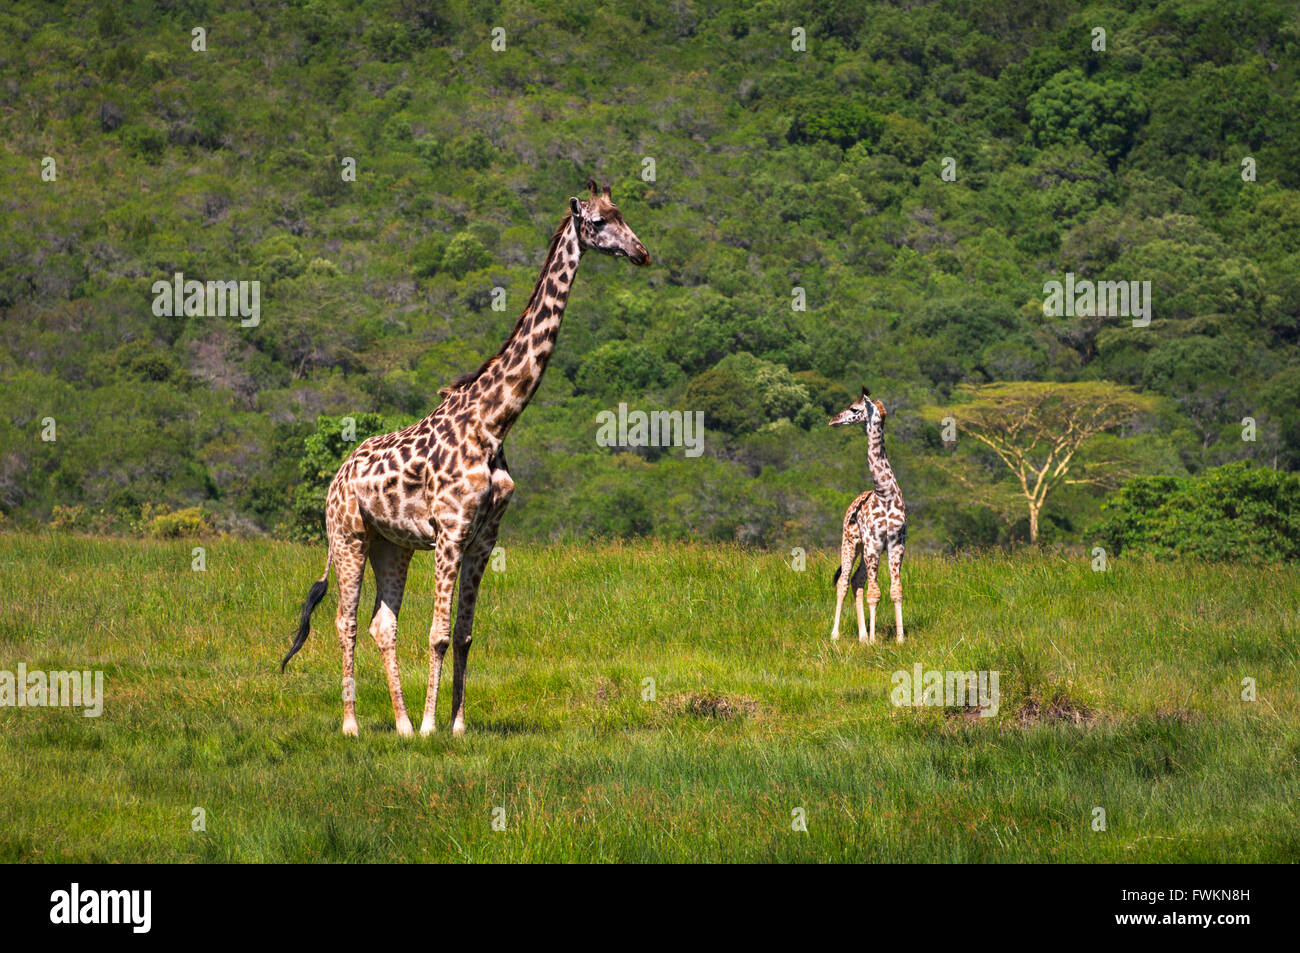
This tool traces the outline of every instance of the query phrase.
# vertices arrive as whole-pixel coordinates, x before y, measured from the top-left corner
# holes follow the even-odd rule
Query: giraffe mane
[[[485,359],[476,370],[462,374],[451,383],[438,391],[439,395],[445,398],[477,381],[492,363],[504,352],[510,341],[514,339],[521,329],[524,319],[532,309],[548,276],[548,270],[543,270],[540,274],[537,282],[524,309],[511,332],[502,343],[497,352]],[[550,261],[554,255],[563,234],[571,221],[572,215],[567,211],[551,238],[544,261]]]

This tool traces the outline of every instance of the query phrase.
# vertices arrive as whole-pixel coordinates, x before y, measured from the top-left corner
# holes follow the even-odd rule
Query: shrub
[[[257,261],[257,273],[260,279],[267,284],[271,284],[278,280],[295,278],[301,275],[306,266],[303,255],[298,246],[297,240],[285,234],[276,234],[260,242],[255,249],[255,257]]]
[[[706,426],[733,435],[757,429],[764,421],[763,407],[759,396],[742,382],[735,372],[725,368],[715,367],[696,377],[687,388],[683,399],[687,410],[704,412]]]
[[[756,396],[768,421],[788,418],[807,426],[805,410],[813,403],[807,388],[796,380],[794,376],[786,366],[758,358],[748,352],[742,351],[727,356],[717,363],[717,369],[730,371],[738,377],[744,387]]]
[[[670,383],[681,373],[646,346],[624,340],[606,342],[590,353],[579,369],[575,381],[575,390],[604,398],[627,400]]]
[[[1145,110],[1125,80],[1096,81],[1075,67],[1054,75],[1029,98],[1030,129],[1036,145],[1066,144],[1081,141],[1113,165],[1130,150],[1145,119]]]
[[[80,505],[67,506],[55,504],[52,509],[49,525],[52,529],[62,532],[74,532],[84,528],[86,512],[84,507]]]
[[[1193,478],[1139,477],[1129,481],[1102,505],[1102,520],[1095,528],[1096,535],[1116,553],[1126,549],[1162,556],[1184,556],[1223,561],[1269,562],[1300,558],[1300,476],[1240,461],[1204,471]]]
[[[808,103],[797,107],[796,116],[787,132],[787,140],[792,143],[807,143],[819,141],[828,141],[847,149],[859,142],[866,142],[868,146],[875,146],[885,126],[884,120],[863,104],[841,99],[836,99],[822,102]]]
[[[179,368],[171,355],[166,349],[144,340],[136,340],[124,344],[118,347],[114,355],[115,364],[125,377],[131,379],[158,382],[168,381],[178,374]]]
[[[458,278],[469,272],[485,267],[492,262],[492,257],[479,239],[471,232],[460,232],[448,243],[440,264],[440,269]]]
[[[448,237],[440,233],[434,233],[418,241],[411,250],[410,256],[413,274],[418,278],[426,278],[437,274],[442,265],[448,242]]]
[[[150,162],[156,162],[161,155],[166,143],[166,138],[162,132],[142,124],[127,124],[120,127],[118,131],[119,140],[127,153]]]
[[[142,527],[147,536],[160,539],[173,539],[198,537],[211,530],[210,517],[198,506],[171,511],[164,504],[155,508],[146,507],[147,517],[142,517]]]
[[[485,135],[477,132],[455,137],[451,142],[447,150],[447,157],[453,165],[459,168],[479,170],[487,169],[498,154],[498,150]]]
[[[334,262],[328,259],[318,257],[311,260],[306,269],[306,275],[314,277],[331,278],[340,277],[340,270]]]

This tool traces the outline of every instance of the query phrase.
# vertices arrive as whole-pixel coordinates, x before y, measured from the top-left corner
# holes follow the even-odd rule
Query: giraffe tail
[[[315,582],[310,589],[303,607],[298,630],[294,641],[289,651],[281,662],[281,672],[284,673],[290,660],[304,645],[310,631],[310,619],[312,613],[327,591],[330,566],[330,555],[327,554],[327,560],[325,570],[322,578]]]
[[[851,588],[855,590],[864,588],[865,584],[866,570],[865,563],[855,554],[854,561],[856,567],[853,572],[850,580]],[[832,586],[837,584],[842,574],[842,567],[837,567],[834,572],[832,579]]]

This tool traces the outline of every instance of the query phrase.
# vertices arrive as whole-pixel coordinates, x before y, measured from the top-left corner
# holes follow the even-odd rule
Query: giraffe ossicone
[[[853,588],[860,642],[874,643],[876,639],[875,613],[880,597],[877,575],[880,553],[886,551],[890,576],[890,597],[895,609],[897,642],[903,642],[901,566],[906,542],[906,510],[901,490],[884,452],[883,427],[886,412],[882,403],[872,398],[864,385],[860,398],[829,421],[829,426],[846,426],[861,423],[868,438],[868,463],[875,487],[858,496],[846,510],[843,522],[840,566],[833,577],[838,591],[831,639],[838,639],[843,601],[851,583]],[[864,583],[870,618],[868,630],[863,621],[863,601]],[[859,552],[862,560],[855,573],[852,566]]]
[[[452,734],[463,733],[465,676],[479,586],[514,486],[502,451],[505,437],[537,390],[553,352],[563,314],[582,255],[590,249],[646,266],[651,258],[613,202],[610,189],[589,181],[587,199],[574,198],[553,236],[538,281],[509,338],[480,367],[439,391],[444,400],[424,419],[404,429],[365,440],[350,455],[333,478],[326,497],[327,559],[324,574],[309,590],[295,640],[281,664],[281,671],[309,637],[311,613],[326,592],[331,565],[339,578],[339,597],[335,623],[343,654],[343,734],[356,735],[354,664],[358,605],[365,564],[368,559],[376,576],[376,600],[369,630],[380,651],[399,735],[414,734],[401,691],[396,651],[397,623],[411,558],[417,549],[435,552],[435,613],[429,636],[430,662],[421,734],[433,732],[443,660],[449,645],[453,650]],[[450,604],[459,578],[459,592],[454,628]]]

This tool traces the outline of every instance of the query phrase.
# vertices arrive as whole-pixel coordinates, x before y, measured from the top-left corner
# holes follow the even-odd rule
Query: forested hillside
[[[517,489],[502,540],[644,535],[733,540],[789,549],[836,543],[843,506],[870,483],[863,435],[825,426],[867,384],[889,409],[885,443],[912,513],[912,541],[924,547],[985,545],[1026,538],[1025,518],[995,514],[946,475],[940,424],[925,411],[961,398],[962,387],[996,381],[1109,381],[1142,391],[1156,410],[1116,435],[1135,473],[1181,478],[1238,458],[1293,471],[1300,463],[1300,14],[1293,2],[938,3],[754,2],[480,3],[280,2],[7,3],[0,11],[0,522],[118,533],[183,531],[191,524],[241,532],[309,536],[319,471],[348,447],[334,439],[345,416],[370,429],[414,421],[437,406],[439,388],[495,351],[526,303],[554,228],[589,176],[611,184],[615,201],[654,259],[646,270],[593,254],[584,258],[548,377],[506,444]],[[705,412],[704,451],[599,446],[596,415],[619,406]],[[260,318],[156,315],[153,285],[179,272],[191,280],[260,280]],[[1150,320],[1044,314],[1045,282],[1078,279],[1150,282]],[[1087,543],[1106,488],[1066,486],[1045,507],[1041,540]]]

